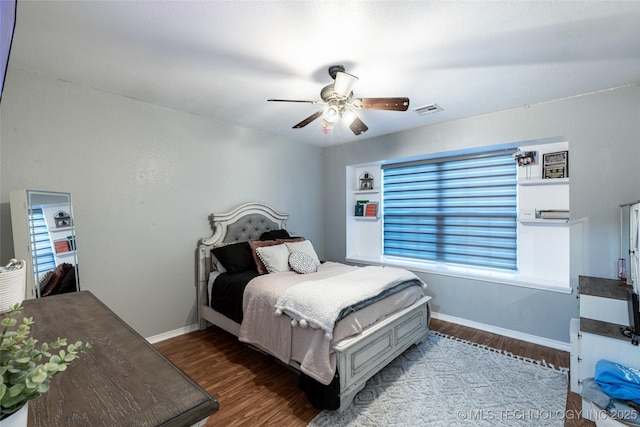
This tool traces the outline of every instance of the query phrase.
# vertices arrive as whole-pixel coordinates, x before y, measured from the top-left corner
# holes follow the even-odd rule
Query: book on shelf
[[[365,205],[364,217],[376,217],[377,219],[378,213],[378,203],[376,202],[370,202]]]
[[[56,253],[62,253],[69,252],[70,250],[69,242],[65,240],[59,240],[61,241],[56,241],[54,242],[55,250]]]
[[[569,219],[569,210],[538,210],[537,213],[539,218],[542,219]]]

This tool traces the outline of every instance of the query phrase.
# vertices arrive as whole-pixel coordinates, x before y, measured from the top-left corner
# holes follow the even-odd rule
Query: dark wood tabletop
[[[72,362],[66,371],[57,374],[52,378],[50,391],[30,402],[28,426],[33,427],[70,426],[186,426],[197,424],[218,409],[218,401],[210,395],[130,327],[89,291],[72,293],[24,301],[21,317],[32,317],[36,323],[32,326],[32,336],[41,342],[50,342],[59,337],[67,338],[69,344],[78,340],[91,343],[93,347]]]

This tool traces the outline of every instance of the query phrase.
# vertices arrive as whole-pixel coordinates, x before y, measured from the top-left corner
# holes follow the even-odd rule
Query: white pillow
[[[305,253],[311,257],[317,266],[321,264],[317,254],[316,253],[310,240],[306,240],[298,242],[284,242],[289,252],[293,253],[294,252],[301,252]]]
[[[264,264],[269,273],[283,272],[291,270],[288,262],[290,253],[287,247],[283,244],[278,244],[280,245],[266,246],[256,248],[256,252]]]

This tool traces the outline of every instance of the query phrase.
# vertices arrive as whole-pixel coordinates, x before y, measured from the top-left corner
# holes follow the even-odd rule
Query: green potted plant
[[[20,304],[14,304],[7,313],[3,314],[0,323],[0,420],[3,424],[13,416],[18,417],[18,411],[23,418],[25,427],[27,416],[27,402],[38,397],[49,390],[51,379],[56,373],[64,371],[70,363],[78,357],[78,353],[92,347],[87,343],[83,344],[80,340],[72,344],[67,344],[66,338],[60,338],[50,343],[40,343],[30,335],[33,318],[24,318],[20,324],[16,317],[20,314],[22,308]]]

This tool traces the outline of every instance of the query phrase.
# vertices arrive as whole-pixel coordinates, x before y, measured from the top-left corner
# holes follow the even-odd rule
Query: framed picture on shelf
[[[359,181],[359,190],[363,191],[372,190],[374,189],[374,180],[373,175],[368,172],[364,171],[360,176]]]
[[[547,153],[543,154],[543,172],[542,177],[544,179],[569,178],[568,159],[568,151],[561,151],[559,152]]]
[[[67,227],[71,226],[71,219],[70,214],[67,213],[62,211],[57,211],[55,215],[54,216],[54,220],[56,228],[60,228]]]

